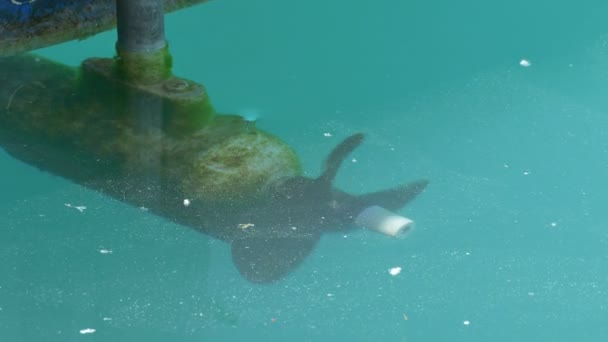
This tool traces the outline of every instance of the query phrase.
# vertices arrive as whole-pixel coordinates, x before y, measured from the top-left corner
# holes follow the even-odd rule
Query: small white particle
[[[296,229],[297,231],[297,227],[293,226],[290,228],[295,231]]]
[[[328,137],[332,137],[332,134],[328,132],[327,132],[323,134],[325,135],[323,136]]]
[[[555,227],[559,224],[556,222],[551,222],[550,225],[551,227]]]
[[[528,296],[532,297],[533,296],[536,294],[533,292],[528,292]]]
[[[252,223],[245,223],[243,224],[238,224],[238,227],[243,230],[244,230],[248,228],[253,227],[256,225]]]
[[[469,256],[471,253],[469,252],[465,252],[465,255]]]
[[[526,59],[523,59],[519,62],[520,66],[525,67],[529,67],[531,66],[531,62],[530,61]]]
[[[524,170],[523,175],[526,175],[524,176],[530,175],[530,172],[529,171],[525,171]]]
[[[68,203],[65,203],[67,204],[63,204],[67,207],[76,209],[81,212],[82,212],[88,208],[85,206],[74,206]]]
[[[401,273],[402,269],[401,267],[394,267],[388,270],[388,271],[390,275],[395,276]]]
[[[102,249],[98,251],[102,254],[111,254],[113,253],[112,250],[104,249]]]
[[[470,325],[470,321],[469,320],[465,320],[464,322],[463,320],[463,323],[465,326],[469,326]]]
[[[183,205],[187,207],[191,204],[190,200],[188,199],[184,199],[183,201]]]
[[[147,211],[150,209],[144,206],[142,206],[138,208],[143,211]]]
[[[508,164],[504,163],[503,166],[505,168],[509,168],[510,166]]]
[[[84,329],[80,330],[80,334],[90,334],[95,332],[96,331],[95,329],[87,328],[88,329]]]
[[[353,163],[356,163],[357,161],[356,157],[355,159],[354,157],[352,160]]]
[[[332,297],[335,295],[331,293],[329,293],[328,292],[327,297]]]
[[[103,321],[110,321],[113,319],[109,317],[105,317],[104,316]]]

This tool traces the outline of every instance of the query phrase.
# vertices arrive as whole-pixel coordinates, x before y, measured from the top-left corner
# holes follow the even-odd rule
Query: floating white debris
[[[551,227],[555,227],[559,224],[556,222],[551,222],[550,225]]]
[[[184,199],[183,201],[183,205],[187,207],[191,204],[190,200],[188,199]]]
[[[138,208],[143,211],[147,211],[150,209],[144,206],[142,206]]]
[[[103,321],[110,321],[113,319],[109,317],[105,317],[104,316]]]
[[[530,171],[526,171],[528,170],[524,171],[523,170],[523,175],[528,176],[526,175],[530,175]]]
[[[87,207],[85,206],[74,206],[68,203],[65,203],[67,204],[63,204],[67,207],[76,209],[81,212],[85,212],[83,211],[87,209]]]
[[[521,65],[519,66],[525,67],[529,67],[531,66],[531,62],[530,61],[526,59],[521,59],[523,60],[520,60],[519,64]]]
[[[323,134],[325,135],[323,136],[328,137],[332,137],[332,134],[328,132],[327,132]]]
[[[238,224],[238,227],[243,230],[247,229],[248,228],[253,227],[256,225],[252,223],[244,223],[242,224]]]
[[[465,320],[464,322],[463,320],[463,325],[468,326],[470,325],[470,321],[469,320]]]
[[[528,296],[532,297],[536,295],[535,294],[534,292],[528,292]]]
[[[113,253],[112,250],[105,249],[101,249],[98,251],[102,254],[111,254]]]
[[[91,334],[95,332],[96,330],[91,328],[88,328],[80,330],[80,334]]]
[[[355,159],[354,157],[352,160],[353,163],[356,163],[357,161],[356,157]]]
[[[401,267],[394,267],[390,269],[389,270],[389,274],[393,276],[395,276],[401,273],[402,269]]]
[[[333,297],[334,295],[335,294],[329,293],[327,293],[327,297]]]

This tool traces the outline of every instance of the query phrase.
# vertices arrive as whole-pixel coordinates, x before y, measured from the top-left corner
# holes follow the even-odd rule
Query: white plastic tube
[[[379,232],[392,237],[399,237],[399,238],[407,236],[414,229],[414,221],[394,213],[379,206],[370,206],[362,211],[355,219],[355,224],[361,227]]]

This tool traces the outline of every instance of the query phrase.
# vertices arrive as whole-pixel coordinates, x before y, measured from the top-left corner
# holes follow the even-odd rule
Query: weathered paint
[[[0,5],[0,57],[44,47],[75,39],[83,39],[93,35],[110,29],[115,26],[116,18],[115,0],[1,0]],[[165,12],[170,12],[202,3],[208,0],[165,0]]]

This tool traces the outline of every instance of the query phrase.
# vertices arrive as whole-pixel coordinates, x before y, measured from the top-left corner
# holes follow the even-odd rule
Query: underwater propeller
[[[411,232],[414,227],[414,222],[410,219],[391,212],[402,207],[420,193],[428,184],[428,180],[421,180],[413,183],[387,190],[358,196],[359,200],[367,206],[356,216],[355,225],[395,237],[402,237]],[[359,146],[364,141],[365,137],[363,133],[357,133],[348,137],[335,147],[326,159],[322,175],[316,180],[319,185],[330,189],[340,167],[347,156]]]
[[[324,163],[322,174],[316,178],[297,176],[284,181],[274,188],[273,201],[264,208],[258,208],[246,216],[256,227],[241,235],[234,238],[231,245],[233,261],[240,273],[249,280],[256,283],[272,283],[281,279],[298,267],[313,250],[323,233],[344,231],[360,227],[379,232],[392,237],[402,237],[411,232],[414,226],[414,221],[390,211],[401,208],[423,191],[428,184],[428,180],[421,180],[386,190],[360,195],[352,195],[334,187],[333,182],[346,157],[363,142],[364,136],[361,132],[346,138],[331,151]]]

